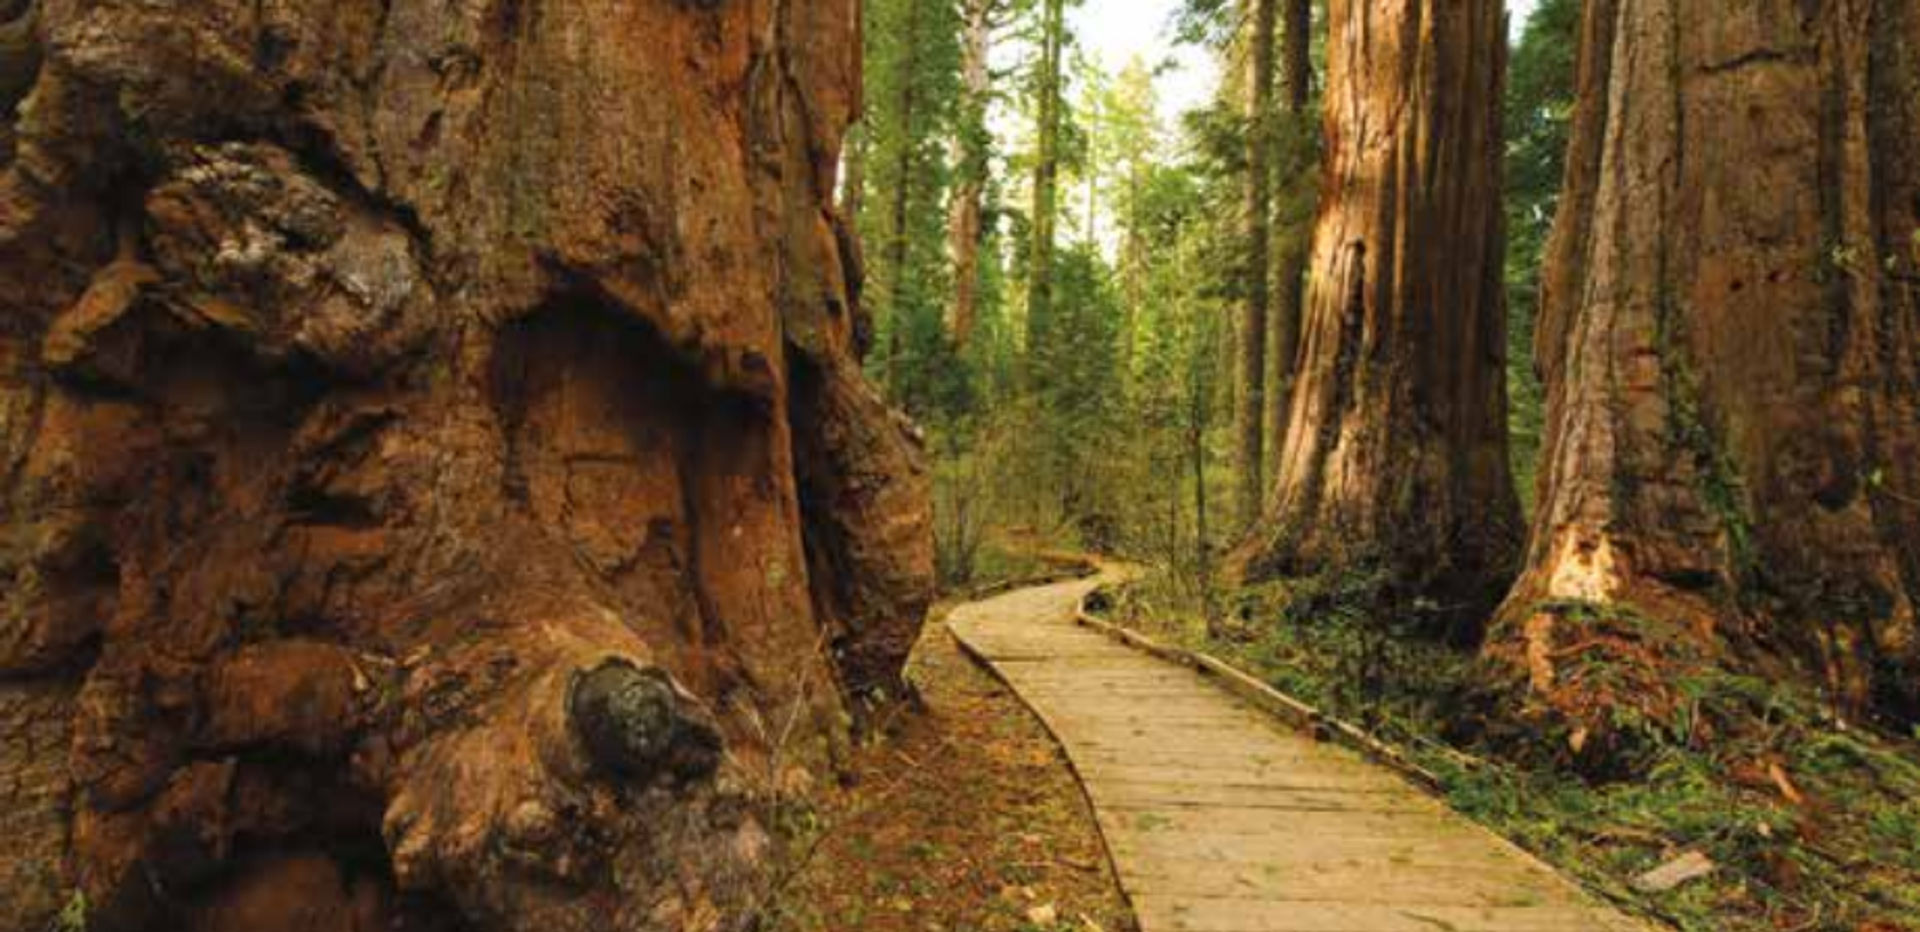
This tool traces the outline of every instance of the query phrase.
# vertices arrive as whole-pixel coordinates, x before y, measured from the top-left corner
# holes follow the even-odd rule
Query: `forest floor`
[[[1131,913],[1118,887],[1090,809],[1059,748],[1040,724],[1002,684],[963,656],[944,623],[945,610],[933,613],[908,673],[920,692],[922,707],[902,711],[878,737],[853,752],[850,787],[830,793],[813,814],[797,875],[783,902],[777,930],[798,932],[1125,932],[1134,928]]]

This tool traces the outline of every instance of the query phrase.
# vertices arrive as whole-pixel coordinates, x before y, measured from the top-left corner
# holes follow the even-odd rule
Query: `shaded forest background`
[[[1247,502],[1238,415],[1247,398],[1240,310],[1256,283],[1276,290],[1258,403],[1269,458],[1283,430],[1298,334],[1304,255],[1312,237],[1321,172],[1325,10],[1294,3],[1310,20],[1304,72],[1273,75],[1284,100],[1261,130],[1247,116],[1248,32],[1241,4],[1194,0],[1167,29],[1220,58],[1226,78],[1213,103],[1167,125],[1155,95],[1155,73],[1174,64],[1137,59],[1113,73],[1081,54],[1057,9],[1041,0],[947,3],[930,0],[881,0],[868,5],[866,116],[850,141],[841,201],[865,239],[866,300],[875,320],[869,373],[927,432],[938,463],[939,558],[943,583],[959,587],[1021,559],[1019,537],[1140,557],[1175,569],[1197,594],[1261,509]],[[1543,427],[1544,397],[1531,360],[1540,267],[1559,192],[1572,107],[1580,9],[1576,0],[1546,0],[1515,33],[1505,104],[1506,331],[1512,465],[1516,493],[1530,502]],[[1249,147],[1259,138],[1267,151],[1267,275],[1249,274]],[[1036,255],[1035,229],[1055,229],[1051,256]],[[1053,139],[1040,131],[1054,96],[1061,116]],[[1055,36],[1065,49],[1056,66],[1047,56]]]
[[[1545,0],[1515,29],[1505,62],[1488,62],[1481,30],[1508,33],[1495,4],[1451,10],[1429,55],[1498,89],[1495,101],[1415,95],[1453,157],[1425,186],[1462,195],[1437,212],[1401,220],[1392,258],[1416,282],[1438,262],[1478,269],[1476,246],[1499,242],[1497,294],[1394,292],[1383,304],[1440,302],[1418,339],[1450,342],[1498,331],[1497,357],[1429,367],[1369,412],[1448,411],[1447,391],[1488,401],[1432,438],[1352,421],[1350,399],[1295,398],[1314,366],[1346,367],[1346,331],[1311,332],[1317,301],[1345,300],[1317,276],[1349,268],[1315,249],[1316,227],[1355,230],[1399,208],[1324,187],[1371,171],[1358,147],[1330,166],[1329,19],[1374,15],[1347,3],[1190,0],[1168,29],[1217,58],[1224,78],[1213,103],[1167,125],[1157,115],[1154,60],[1107,71],[1078,50],[1060,0],[874,0],[867,8],[866,118],[849,143],[841,204],[865,240],[870,376],[924,428],[935,460],[937,570],[948,591],[1023,574],[1048,547],[1120,555],[1154,568],[1110,609],[1117,620],[1222,656],[1398,745],[1438,777],[1454,802],[1618,902],[1690,930],[1820,929],[1867,932],[1920,928],[1920,776],[1900,564],[1917,552],[1894,461],[1912,433],[1900,154],[1834,156],[1849,131],[1885,146],[1907,127],[1897,92],[1911,14],[1892,5],[1791,18],[1697,4],[1666,16],[1728,16],[1736,24],[1649,54],[1703,57],[1669,79],[1610,72],[1658,32],[1626,27],[1652,6]],[[1387,466],[1347,463],[1341,490],[1287,457],[1327,457],[1333,430],[1375,437]],[[1857,336],[1880,370],[1836,336],[1785,364],[1740,342],[1742,327],[1803,337],[1820,329]],[[1851,183],[1879,191],[1870,235],[1835,193]],[[1394,320],[1406,309],[1356,299],[1318,320]],[[1705,878],[1666,888],[1637,879],[1672,863],[1706,864]],[[1682,157],[1689,132],[1725,136],[1726,152]],[[1367,361],[1390,383],[1419,340]],[[1794,81],[1855,88],[1816,109]],[[1613,109],[1632,94],[1670,94],[1673,109]],[[1751,41],[1760,51],[1718,62],[1702,49]],[[1775,398],[1827,411],[1798,427]],[[1490,393],[1473,386],[1480,365],[1505,370]],[[1669,156],[1654,169],[1623,138]],[[1497,195],[1497,223],[1467,216]],[[1884,252],[1884,272],[1857,260],[1866,247]],[[1504,437],[1472,422],[1503,416]]]

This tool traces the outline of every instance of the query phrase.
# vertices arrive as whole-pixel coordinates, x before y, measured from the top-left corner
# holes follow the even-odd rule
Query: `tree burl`
[[[746,915],[764,880],[770,834],[758,802],[817,777],[863,705],[901,695],[900,671],[931,594],[927,485],[917,439],[862,380],[853,347],[858,271],[831,203],[839,149],[859,91],[856,3],[770,0],[206,0],[182,5],[123,0],[17,0],[0,8],[0,169],[0,824],[0,926],[40,929],[61,906],[85,901],[90,929],[709,929]]]

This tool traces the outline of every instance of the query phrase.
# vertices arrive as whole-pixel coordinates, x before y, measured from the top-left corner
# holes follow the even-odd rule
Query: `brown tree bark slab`
[[[1497,3],[1339,0],[1330,6],[1324,194],[1310,262],[1312,274],[1287,434],[1279,448],[1275,503],[1230,567],[1240,577],[1302,576],[1365,563],[1385,567],[1406,591],[1470,613],[1473,605],[1491,606],[1513,567],[1521,528],[1507,457],[1500,198],[1500,103],[1505,54],[1503,12]]]
[[[1522,680],[1532,710],[1571,720],[1575,736],[1598,739],[1615,702],[1670,719],[1677,670],[1726,664],[1734,646],[1747,658],[1789,658],[1818,679],[1851,715],[1879,708],[1915,716],[1915,600],[1920,588],[1920,354],[1920,201],[1920,12],[1901,0],[1806,5],[1689,0],[1600,0],[1585,7],[1579,99],[1562,209],[1550,244],[1536,357],[1549,392],[1548,433],[1526,571],[1502,612],[1491,655]]]
[[[208,0],[183,5],[45,0],[31,5],[30,57],[0,47],[0,96],[19,103],[0,175],[0,599],[0,823],[0,917],[30,929],[82,894],[92,929],[445,928],[554,931],[718,928],[751,908],[765,876],[769,836],[755,803],[828,767],[854,696],[893,694],[931,589],[930,521],[919,442],[864,384],[852,359],[858,273],[832,208],[836,163],[860,83],[855,3]]]

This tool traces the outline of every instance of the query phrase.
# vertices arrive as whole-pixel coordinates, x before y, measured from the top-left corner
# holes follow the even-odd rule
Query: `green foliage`
[[[1543,0],[1530,16],[1510,59],[1508,95],[1505,104],[1506,253],[1505,272],[1508,307],[1508,358],[1511,448],[1521,500],[1532,507],[1536,468],[1544,433],[1544,394],[1533,365],[1534,322],[1540,305],[1539,277],[1547,239],[1557,209],[1574,100],[1580,9],[1580,0]]]
[[[993,549],[996,528],[1018,527],[1040,542],[1149,554],[1196,569],[1208,563],[1204,515],[1215,474],[1216,373],[1224,369],[1221,295],[1225,271],[1209,259],[1238,252],[1230,210],[1239,183],[1200,145],[1184,157],[1159,119],[1151,69],[1139,60],[1110,76],[1082,61],[1067,70],[1059,138],[1059,230],[1045,279],[1048,298],[1038,302],[1031,293],[1036,219],[1011,206],[1031,203],[1017,188],[1031,185],[1040,144],[1037,131],[1028,148],[986,153],[988,172],[976,328],[966,348],[955,351],[935,315],[906,315],[896,323],[875,369],[892,397],[928,427],[936,460],[937,539],[942,575],[950,586],[983,575],[977,564]],[[996,120],[1038,116],[1036,95],[1045,88],[1028,59],[1028,81],[1005,85],[1018,93]],[[1013,26],[1001,35],[1037,44],[1043,21],[1037,3],[1004,6]],[[997,136],[972,136],[962,113],[955,178],[980,167],[974,143],[999,144]]]
[[[75,888],[52,922],[52,932],[86,932],[89,920],[90,904],[84,892]]]
[[[915,406],[950,402],[957,376],[950,373],[952,353],[942,351],[942,319],[951,284],[946,251],[946,209],[956,170],[948,162],[949,141],[960,122],[960,16],[951,0],[872,0],[865,5],[867,111],[862,122],[866,148],[866,186],[859,226],[866,248],[869,287],[866,298],[877,325],[876,349],[869,362],[882,383],[898,388],[901,380],[913,381],[904,390]]]
[[[977,578],[1002,529],[1019,526],[1033,543],[1074,545],[1139,555],[1178,566],[1197,583],[1211,574],[1226,538],[1214,514],[1224,480],[1231,335],[1225,326],[1246,254],[1241,220],[1248,125],[1228,102],[1193,117],[1176,134],[1160,121],[1152,63],[1136,60],[1111,75],[1076,54],[1074,39],[1052,14],[1079,1],[992,0],[994,89],[984,100],[962,93],[960,69],[966,4],[948,0],[873,0],[866,6],[867,76],[860,220],[878,341],[867,365],[888,396],[927,429],[933,450],[939,571],[949,586]],[[1275,119],[1276,227],[1283,242],[1304,245],[1313,221],[1318,119]],[[945,321],[954,270],[946,223],[954,193],[976,185],[984,192],[974,327],[964,347],[956,345]],[[1232,5],[1199,3],[1185,32],[1228,58]],[[1057,166],[1057,198],[1035,197],[1048,158]]]

